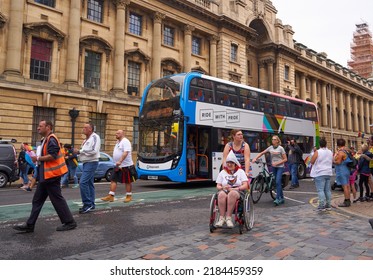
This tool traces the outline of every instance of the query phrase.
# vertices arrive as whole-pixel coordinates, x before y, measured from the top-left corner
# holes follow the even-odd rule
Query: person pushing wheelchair
[[[230,151],[226,159],[226,166],[223,166],[223,170],[219,174],[216,180],[218,193],[218,205],[220,216],[218,222],[214,225],[217,227],[222,227],[225,222],[228,228],[233,228],[234,226],[232,219],[232,214],[234,210],[235,204],[238,199],[240,199],[240,196],[244,197],[245,191],[249,189],[248,179],[245,173],[232,150]]]

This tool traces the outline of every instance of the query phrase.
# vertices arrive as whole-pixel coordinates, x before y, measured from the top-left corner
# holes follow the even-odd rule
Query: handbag
[[[136,181],[138,179],[138,175],[136,169],[134,165],[132,165],[128,167],[131,178],[132,176],[133,181]]]

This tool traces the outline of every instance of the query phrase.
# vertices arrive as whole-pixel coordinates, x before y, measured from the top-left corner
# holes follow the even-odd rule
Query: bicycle
[[[251,184],[251,188],[250,191],[253,203],[255,204],[258,203],[261,197],[264,192],[269,192],[272,198],[272,199],[276,199],[276,182],[275,177],[273,173],[268,171],[266,167],[267,163],[265,162],[261,159],[260,159],[255,162],[261,170],[257,176],[258,177],[254,178]]]

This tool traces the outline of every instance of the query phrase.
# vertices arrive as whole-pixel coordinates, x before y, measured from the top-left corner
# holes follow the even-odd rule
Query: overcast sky
[[[283,24],[291,25],[294,32],[293,39],[300,43],[317,52],[327,52],[328,58],[343,66],[347,67],[347,61],[350,60],[350,44],[353,39],[353,33],[356,29],[356,24],[364,22],[368,23],[370,31],[373,32],[373,0],[278,0],[271,0],[278,12],[276,17],[281,19]]]

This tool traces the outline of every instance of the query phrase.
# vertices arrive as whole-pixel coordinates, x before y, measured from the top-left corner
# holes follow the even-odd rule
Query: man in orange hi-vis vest
[[[37,129],[39,133],[44,139],[41,145],[41,155],[32,157],[33,162],[38,162],[38,185],[32,201],[32,208],[30,216],[26,223],[20,224],[13,227],[15,230],[26,233],[34,231],[34,227],[41,210],[47,198],[49,197],[63,225],[57,227],[56,231],[63,231],[75,229],[77,225],[63,196],[62,195],[60,186],[61,176],[68,171],[63,155],[61,151],[60,144],[57,138],[53,133],[53,124],[49,121],[41,120]]]

